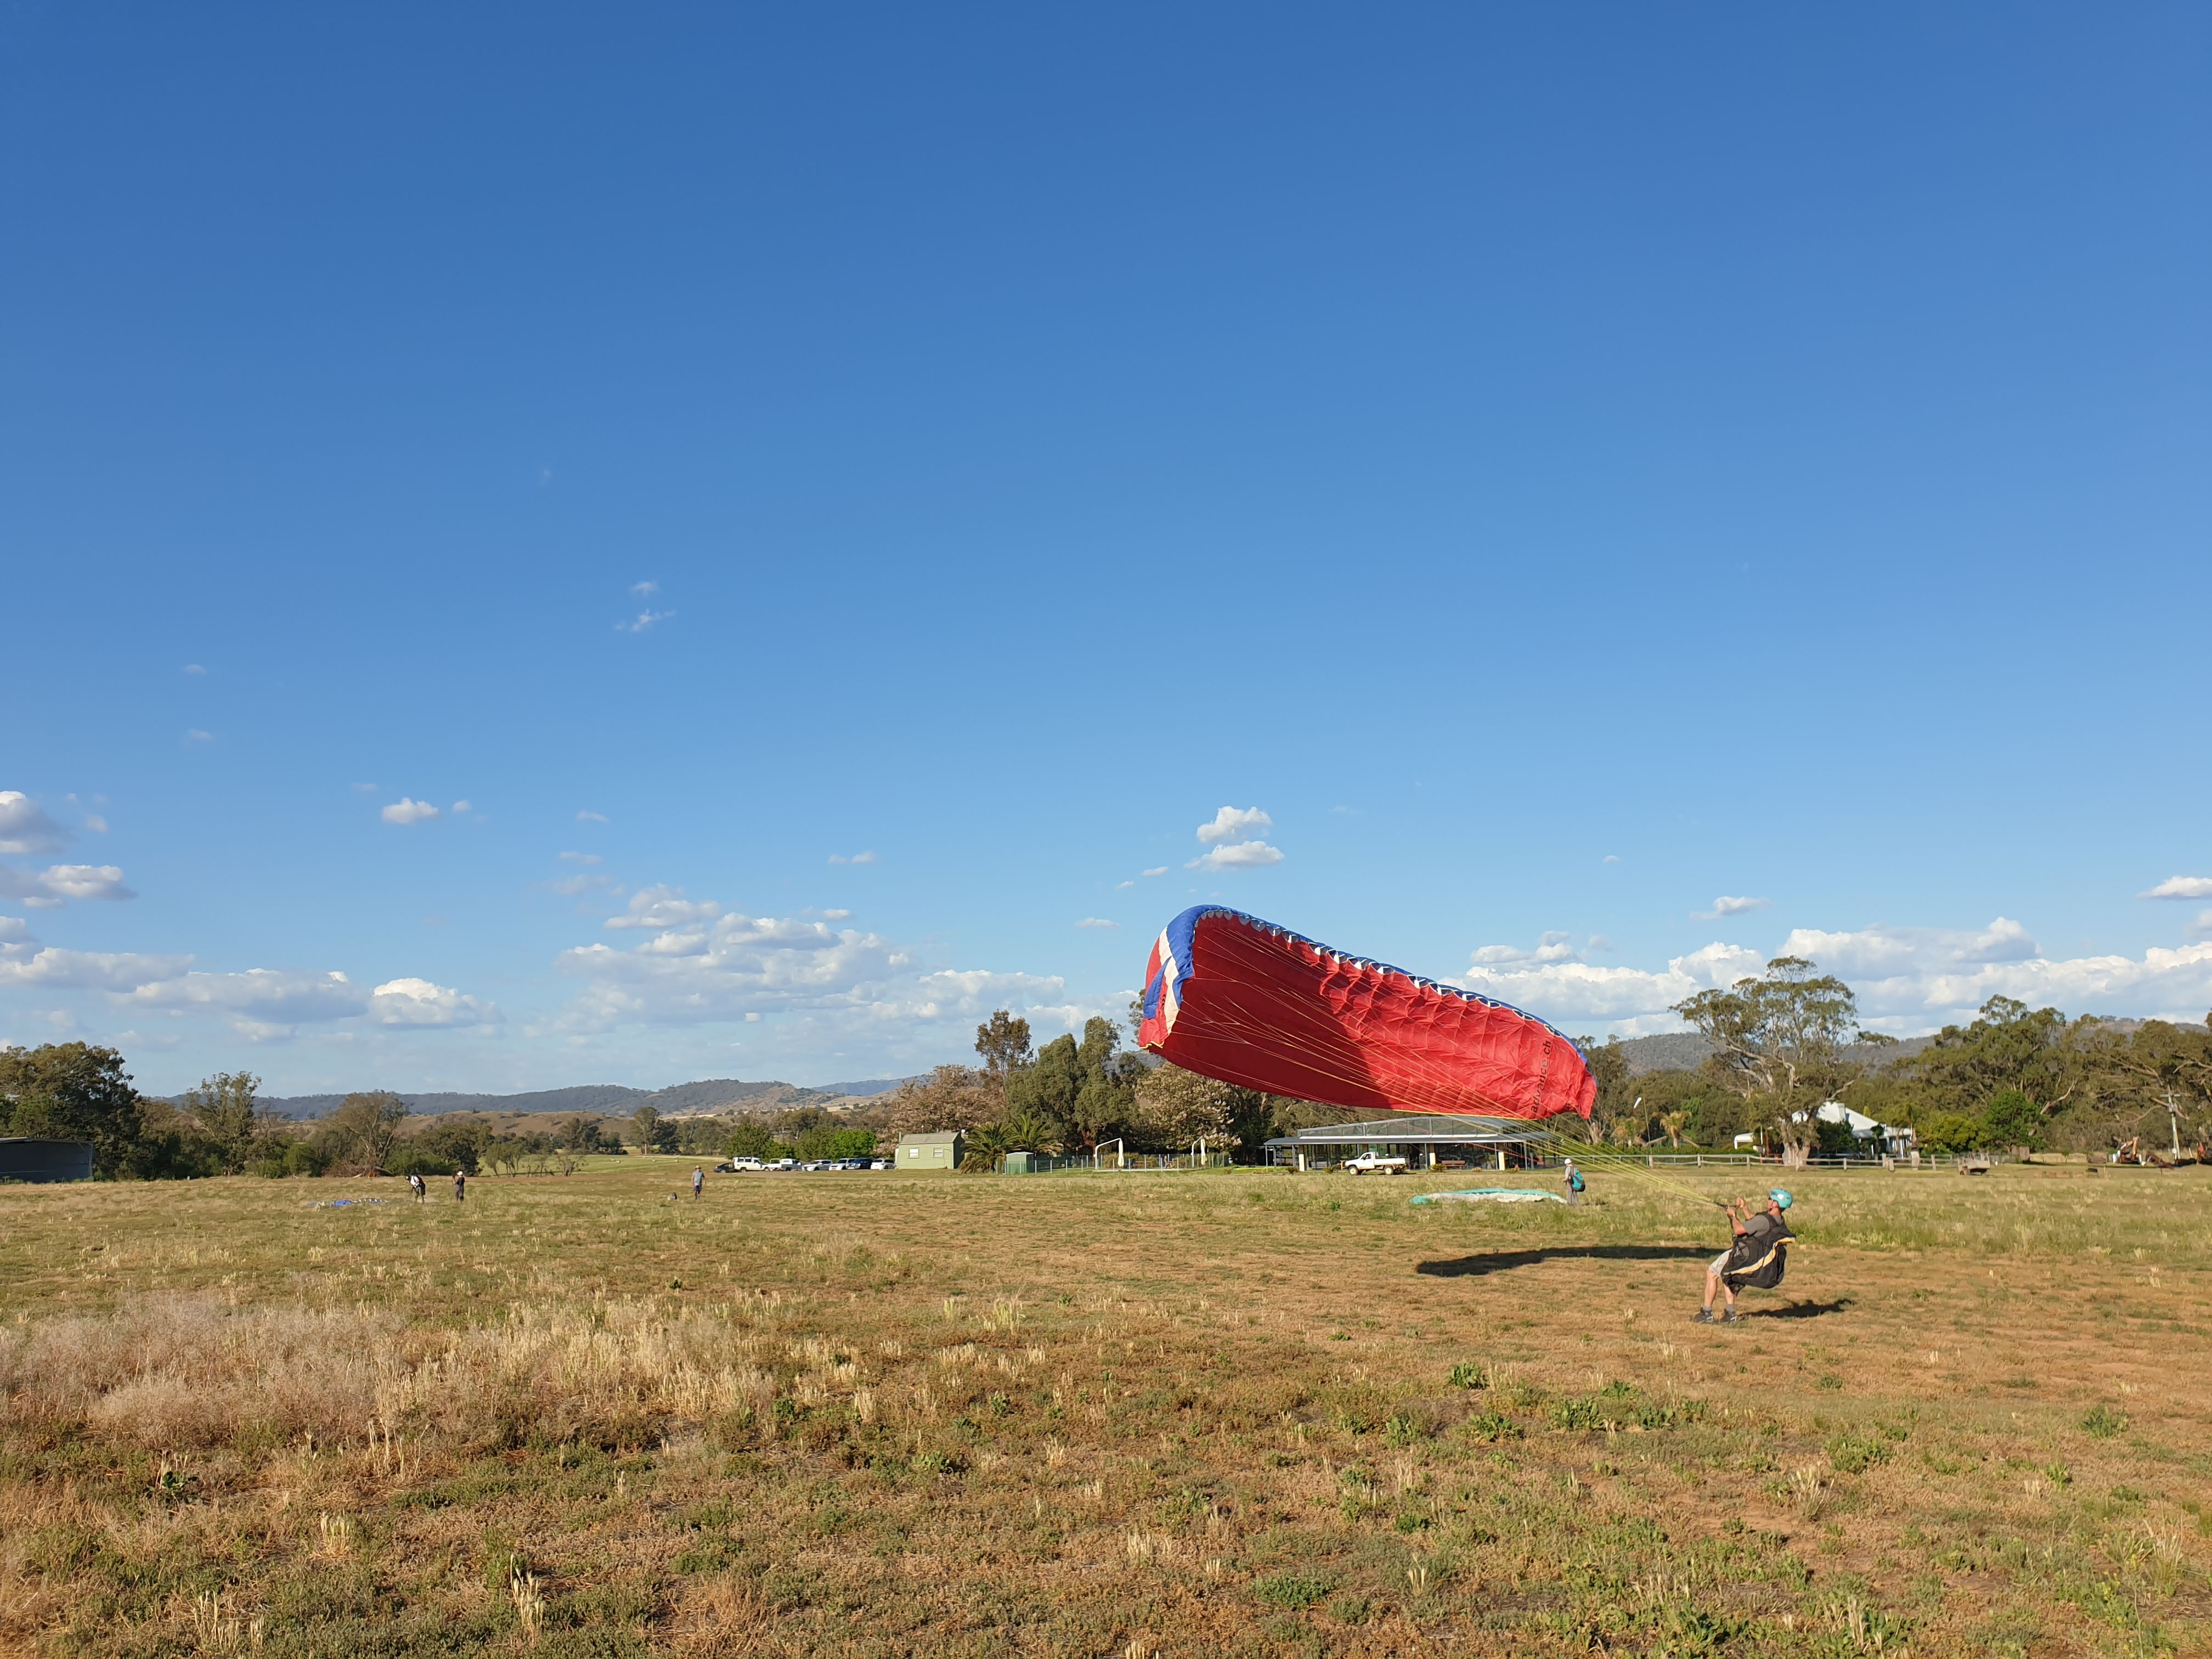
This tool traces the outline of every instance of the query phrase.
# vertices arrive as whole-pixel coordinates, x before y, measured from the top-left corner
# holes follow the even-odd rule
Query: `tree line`
[[[989,1168],[1007,1151],[1084,1154],[1117,1142],[1131,1152],[1182,1152],[1195,1146],[1253,1156],[1267,1139],[1358,1115],[1222,1083],[1125,1050],[1116,1023],[1100,1017],[1036,1049],[1027,1021],[1000,1009],[976,1029],[977,1065],[942,1065],[866,1112],[842,1117],[805,1106],[772,1119],[667,1118],[641,1106],[618,1136],[599,1118],[576,1114],[547,1131],[516,1132],[459,1113],[411,1122],[405,1101],[388,1091],[358,1091],[319,1122],[297,1124],[267,1112],[251,1073],[216,1073],[173,1103],[138,1094],[118,1051],[78,1042],[0,1050],[0,1134],[89,1141],[102,1178],[153,1179],[226,1175],[555,1173],[574,1170],[580,1157],[630,1147],[692,1156],[830,1158],[872,1154],[882,1133],[963,1131],[971,1167]],[[1631,1075],[1627,1051],[1616,1041],[1579,1040],[1600,1085],[1592,1130],[1613,1142],[1721,1147],[1749,1133],[1794,1159],[1853,1146],[1848,1128],[1819,1121],[1817,1107],[1832,1100],[1887,1125],[1911,1127],[1929,1152],[2024,1148],[2102,1153],[2119,1146],[2194,1149],[2212,1139],[2212,1030],[2154,1020],[2127,1024],[1993,996],[1969,1024],[1948,1026],[1913,1053],[1861,1026],[1850,988],[1808,960],[1784,957],[1725,990],[1702,991],[1675,1007],[1712,1049],[1702,1066]]]
[[[431,1176],[570,1173],[588,1155],[636,1150],[708,1157],[737,1148],[763,1156],[850,1157],[874,1151],[874,1132],[840,1123],[817,1108],[803,1108],[764,1126],[709,1117],[667,1119],[649,1105],[639,1108],[617,1134],[599,1118],[577,1113],[546,1130],[505,1131],[474,1115],[448,1114],[415,1120],[403,1097],[386,1090],[355,1092],[319,1121],[299,1123],[269,1112],[258,1098],[259,1079],[246,1072],[216,1073],[173,1103],[138,1093],[119,1052],[96,1045],[74,1042],[0,1050],[0,1134],[83,1141],[94,1146],[95,1175],[106,1179],[173,1179],[247,1174],[274,1177],[374,1173]]]
[[[1600,1085],[1594,1128],[1613,1141],[1725,1147],[1743,1133],[1779,1147],[1789,1159],[1852,1148],[1849,1127],[1820,1121],[1818,1106],[1831,1100],[1887,1125],[1911,1128],[1924,1151],[2045,1150],[2101,1154],[2129,1145],[2191,1152],[2212,1139],[2212,1014],[2203,1029],[2158,1020],[2127,1023],[2039,1008],[2002,995],[1989,998],[1971,1023],[1948,1025],[1917,1051],[1898,1054],[1894,1040],[1862,1027],[1850,987],[1803,958],[1781,957],[1725,990],[1705,990],[1674,1008],[1712,1047],[1702,1066],[1630,1076],[1628,1055],[1618,1042],[1581,1039]]]
[[[947,1064],[901,1086],[883,1110],[887,1127],[897,1133],[962,1131],[968,1169],[990,1169],[1008,1152],[1024,1151],[1055,1156],[1092,1152],[1117,1142],[1129,1152],[1182,1153],[1203,1144],[1209,1152],[1255,1152],[1269,1138],[1351,1115],[1336,1109],[1270,1095],[1146,1060],[1121,1046],[1121,1030],[1103,1016],[1089,1018],[1080,1036],[1065,1034],[1035,1049],[1028,1021],[1000,1009],[976,1030],[977,1065]]]

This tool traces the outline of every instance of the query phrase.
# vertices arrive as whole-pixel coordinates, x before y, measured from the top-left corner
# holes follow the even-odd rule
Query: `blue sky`
[[[0,28],[0,1040],[113,1042],[150,1088],[243,1066],[278,1091],[887,1075],[958,1056],[991,1006],[1029,1009],[1042,1032],[1126,1003],[1155,930],[1200,897],[1521,1003],[1577,1031],[1668,1030],[1668,1004],[1791,947],[1847,974],[1887,1030],[1923,1030],[1999,990],[2079,1012],[2201,1016],[2212,1001],[2212,787],[2205,765],[2212,414],[2212,15],[2199,6],[1765,9],[817,8],[13,8]]]

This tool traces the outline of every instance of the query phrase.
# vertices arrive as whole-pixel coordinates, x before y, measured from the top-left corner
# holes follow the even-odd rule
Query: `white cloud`
[[[1122,890],[1134,888],[1136,884],[1135,880],[1126,880],[1117,884],[1115,890]]]
[[[673,611],[656,611],[648,609],[642,611],[632,621],[615,623],[615,630],[639,634],[647,631],[659,623],[671,618],[677,613]]]
[[[1999,916],[1987,928],[1976,933],[1919,928],[1877,927],[1850,933],[1796,928],[1786,937],[1778,954],[1815,960],[1825,969],[1853,981],[1951,969],[1966,964],[2026,962],[2041,956],[2037,944],[2019,922]]]
[[[1712,908],[1708,910],[1693,913],[1693,920],[1717,920],[1771,908],[1771,900],[1765,897],[1721,896],[1713,902]]]
[[[501,1018],[496,1006],[414,976],[395,979],[366,992],[339,970],[323,973],[258,969],[238,973],[173,971],[131,988],[116,1000],[127,1006],[202,1012],[223,1016],[234,1031],[258,1042],[289,1038],[303,1024],[327,1024],[359,1018],[386,1027],[489,1025]]]
[[[1210,823],[1199,826],[1196,834],[1202,845],[1212,845],[1251,839],[1273,828],[1273,820],[1266,811],[1256,807],[1241,809],[1224,805]]]
[[[879,855],[872,851],[864,851],[852,855],[831,854],[827,861],[831,865],[850,865],[860,866],[872,865],[879,862]]]
[[[440,810],[433,805],[403,796],[399,801],[385,805],[380,811],[380,817],[384,823],[398,825],[408,825],[441,817]]]
[[[123,884],[124,872],[116,866],[56,865],[44,871],[39,878],[49,892],[66,899],[118,901],[133,898],[137,895]]]
[[[59,852],[69,842],[70,833],[21,791],[0,791],[0,854],[38,854]]]
[[[2001,917],[1980,933],[1881,927],[1848,933],[1796,930],[1784,939],[1781,953],[1808,957],[1850,981],[1868,1016],[1920,1029],[1966,1018],[1991,995],[2002,994],[2069,1012],[2200,1018],[2212,1004],[2212,943],[2148,950],[2141,958],[2116,955],[2054,959],[2045,956],[2020,924]]]
[[[1705,988],[1722,988],[1762,971],[1768,955],[1803,957],[1846,981],[1856,994],[1862,1018],[1876,1029],[1908,1035],[1969,1019],[1988,997],[2001,994],[2069,1012],[2199,1019],[2212,1004],[2212,939],[2176,949],[2153,948],[2139,957],[2112,955],[2057,960],[2045,956],[2021,924],[2002,916],[1979,931],[1880,927],[1856,931],[1794,930],[1771,953],[1721,941],[1669,961],[1663,970],[1595,965],[1577,957],[1562,934],[1547,934],[1535,949],[1486,945],[1455,984],[1517,1006],[1565,1027],[1601,1021],[1622,1036],[1681,1030],[1671,1006]],[[2212,911],[2201,922],[2212,935]]]
[[[601,855],[565,850],[557,855],[560,860],[583,866],[597,866],[604,861]]]
[[[188,956],[151,956],[131,953],[93,953],[42,947],[20,918],[0,917],[0,985],[54,990],[88,989],[123,992],[184,972],[192,959]]]
[[[1494,945],[1480,947],[1473,954],[1474,963],[1484,967],[1523,963],[1541,963],[1580,960],[1579,954],[1569,942],[1570,934],[1564,931],[1552,931],[1541,935],[1538,947],[1533,951],[1506,945]]]
[[[1119,929],[1120,924],[1116,921],[1096,917],[1085,917],[1075,922],[1075,927],[1085,929]]]
[[[1536,950],[1486,960],[1486,954],[1511,948],[1491,946],[1478,951],[1468,972],[1450,982],[1563,1024],[1593,1019],[1615,1020],[1661,1012],[1699,990],[1724,987],[1762,969],[1765,958],[1749,948],[1717,942],[1672,960],[1660,971],[1596,965],[1580,960],[1565,945],[1565,935],[1547,934]],[[1668,1029],[1679,1027],[1679,1021],[1668,1016]]]
[[[875,935],[798,918],[758,918],[732,913],[672,927],[626,951],[596,943],[562,952],[556,966],[586,984],[559,1023],[559,1030],[594,1032],[631,1024],[659,1026],[738,1020],[750,1013],[800,1012],[872,1037],[890,1028],[973,1018],[1000,1006],[1022,1009],[1065,992],[1064,981],[1017,973],[933,969],[914,952]]]
[[[2140,899],[2191,900],[2212,898],[2212,877],[2185,877],[2178,875],[2170,877],[2153,888],[2136,895]]]
[[[588,891],[596,890],[620,893],[622,885],[608,875],[595,873],[580,873],[549,882],[547,885],[554,893],[572,896]]]
[[[713,902],[691,902],[684,899],[683,889],[655,884],[633,894],[624,914],[607,920],[605,927],[615,929],[671,928],[712,920],[720,915],[722,907]]]
[[[195,663],[190,663],[183,666],[182,672],[190,676],[204,676],[207,672],[204,665]]]
[[[1620,855],[1607,854],[1601,859],[1601,864],[1607,865],[1613,865],[1620,862]]]
[[[465,815],[472,812],[472,805],[468,799],[462,799],[453,802],[451,811],[457,815]]]
[[[19,918],[0,917],[0,988],[40,992],[105,992],[117,1006],[224,1017],[234,1030],[257,1042],[289,1036],[302,1024],[326,1024],[365,1017],[384,1026],[489,1025],[501,1018],[496,1006],[417,977],[395,979],[366,994],[340,970],[320,973],[257,969],[240,973],[195,971],[191,956],[84,952],[42,946]]]
[[[15,898],[34,908],[54,908],[71,899],[121,901],[137,896],[124,883],[124,872],[115,866],[56,865],[37,872],[0,865],[0,897]]]
[[[2190,930],[2193,937],[2212,938],[2212,908],[2198,913]]]
[[[389,1026],[432,1026],[481,1025],[498,1023],[501,1016],[495,1006],[418,977],[401,977],[375,987],[368,1006],[371,1018]]]
[[[96,813],[87,813],[83,820],[83,827],[93,833],[104,835],[109,833],[110,827],[107,820],[102,815]]]
[[[633,596],[641,599],[648,599],[660,592],[660,584],[655,580],[645,580],[633,584],[629,591]]]
[[[366,1012],[367,997],[342,974],[258,969],[233,973],[191,971],[141,984],[128,993],[127,1001],[133,1006],[196,1010],[228,1014],[258,1040],[284,1034],[298,1024],[326,1022],[357,1016]]]
[[[821,913],[824,919],[830,921],[842,921],[849,919],[853,914],[851,910],[844,908],[829,908]]]
[[[1262,867],[1281,862],[1285,855],[1279,850],[1262,841],[1253,841],[1218,847],[1187,864],[1185,867],[1213,871]]]
[[[185,740],[189,743],[200,744],[210,743],[214,740],[213,734],[204,730],[195,728],[189,728],[185,733]]]
[[[1139,874],[1145,878],[1155,878],[1163,876],[1168,873],[1169,866],[1163,866],[1145,869]]]
[[[373,782],[356,782],[350,786],[351,790],[356,793],[374,794],[378,792],[378,786]]]
[[[607,823],[611,821],[605,815],[595,811],[586,810],[577,811],[576,821]]]

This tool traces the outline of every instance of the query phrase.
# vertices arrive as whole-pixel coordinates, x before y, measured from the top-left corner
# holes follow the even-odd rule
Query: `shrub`
[[[1293,1571],[1277,1574],[1256,1582],[1253,1592],[1263,1601],[1289,1610],[1299,1610],[1318,1604],[1328,1595],[1333,1587],[1331,1581],[1309,1574]]]
[[[1887,1443],[1877,1437],[1844,1434],[1831,1439],[1825,1449],[1832,1467],[1841,1473],[1859,1474],[1886,1461],[1890,1454]]]
[[[1568,1431],[1591,1430],[1603,1427],[1607,1419],[1596,1401],[1587,1398],[1570,1398],[1558,1402],[1552,1407],[1550,1416],[1553,1427]]]
[[[1454,1387],[1468,1389],[1479,1389],[1487,1388],[1488,1382],[1486,1368],[1472,1362],[1462,1362],[1453,1366],[1448,1376],[1449,1383]]]
[[[1392,1447],[1401,1447],[1410,1444],[1425,1437],[1425,1430],[1413,1416],[1401,1413],[1388,1418],[1383,1426],[1385,1443]]]
[[[2114,1438],[2127,1429],[2129,1420],[2128,1416],[2101,1402],[2090,1409],[2081,1419],[2081,1428],[2094,1438]]]

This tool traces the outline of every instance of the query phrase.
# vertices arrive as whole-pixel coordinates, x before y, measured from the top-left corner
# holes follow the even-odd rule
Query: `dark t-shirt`
[[[1748,1217],[1743,1224],[1745,1231],[1741,1244],[1757,1247],[1749,1252],[1754,1258],[1763,1253],[1777,1235],[1787,1234],[1786,1225],[1780,1218],[1763,1211]]]
[[[1768,1289],[1779,1281],[1784,1260],[1775,1249],[1792,1237],[1784,1221],[1764,1211],[1745,1219],[1743,1235],[1734,1238],[1723,1274],[1732,1285],[1750,1283]]]

